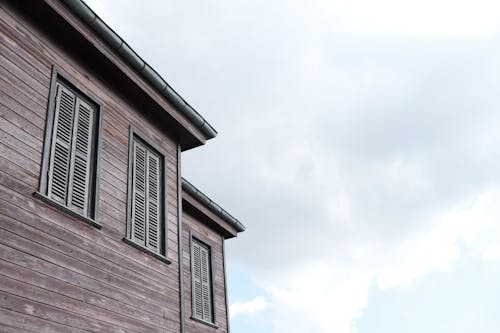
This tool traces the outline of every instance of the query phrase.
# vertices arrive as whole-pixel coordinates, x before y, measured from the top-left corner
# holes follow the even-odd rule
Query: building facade
[[[0,332],[229,332],[225,268],[224,241],[245,230],[242,224],[181,176],[181,156],[183,151],[200,146],[216,135],[215,130],[81,0],[22,0],[0,2]]]

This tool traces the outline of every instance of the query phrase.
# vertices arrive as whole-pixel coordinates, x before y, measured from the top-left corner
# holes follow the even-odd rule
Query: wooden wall
[[[177,146],[175,140],[165,135],[150,117],[138,112],[138,107],[110,85],[111,80],[105,79],[84,59],[75,58],[75,53],[53,39],[57,32],[44,31],[3,1],[0,5],[0,287],[0,332],[179,332],[179,300],[177,216]],[[98,221],[103,227],[100,231],[33,197],[32,193],[38,189],[51,70],[53,64],[62,70],[92,98],[97,98],[103,105],[103,120]],[[173,262],[168,265],[122,242],[126,231],[128,143],[129,124],[147,134],[147,139],[167,153],[168,239],[167,257]],[[222,322],[223,310],[219,308],[217,319]],[[221,284],[221,276],[217,276],[216,282]],[[222,264],[217,256],[216,265]],[[224,296],[217,292],[218,299]]]
[[[224,269],[224,256],[222,242],[224,241],[222,236],[196,219],[194,215],[184,209],[183,212],[183,260],[184,282],[184,301],[186,329],[186,333],[218,332],[222,333],[228,332],[226,312],[225,278]],[[213,302],[215,313],[215,323],[218,327],[217,329],[191,319],[192,314],[191,289],[191,265],[190,244],[191,236],[195,237],[199,240],[211,247],[212,281]]]

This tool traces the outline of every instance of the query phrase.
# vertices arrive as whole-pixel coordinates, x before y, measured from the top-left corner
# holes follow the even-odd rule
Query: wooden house
[[[181,176],[181,156],[183,151],[200,146],[216,135],[215,130],[81,0],[1,0],[0,6],[0,332],[162,332],[229,332],[225,270],[224,241],[245,230],[243,225]]]

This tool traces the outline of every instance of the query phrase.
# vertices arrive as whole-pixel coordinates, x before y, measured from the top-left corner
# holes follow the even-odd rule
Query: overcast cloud
[[[446,272],[450,282],[463,272],[453,271],[466,256],[486,265],[498,264],[500,257],[500,112],[500,34],[497,1],[310,1],[142,1],[93,0],[87,2],[114,29],[220,132],[217,138],[183,155],[183,175],[247,225],[247,231],[228,243],[229,274],[247,277],[229,281],[232,291],[232,332],[370,332],[365,324],[370,318],[370,302],[383,309],[383,291],[411,287],[427,277]],[[473,277],[460,288],[474,290],[480,282]],[[404,305],[404,295],[398,299]]]

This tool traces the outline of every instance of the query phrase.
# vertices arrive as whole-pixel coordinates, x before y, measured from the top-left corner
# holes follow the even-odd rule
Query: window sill
[[[68,215],[69,215],[83,221],[84,222],[98,229],[102,229],[102,225],[92,219],[72,210],[69,208],[61,204],[41,193],[37,191],[33,193],[33,196],[38,199],[54,207],[59,209]]]
[[[123,241],[129,245],[130,245],[141,251],[145,252],[146,254],[150,255],[167,264],[171,264],[171,261],[164,256],[154,252],[148,249],[141,245],[136,243],[130,239],[125,237],[124,239],[123,237]]]
[[[213,328],[218,329],[219,327],[215,324],[204,320],[193,316],[190,317],[191,320],[196,321],[200,323],[204,324]]]

